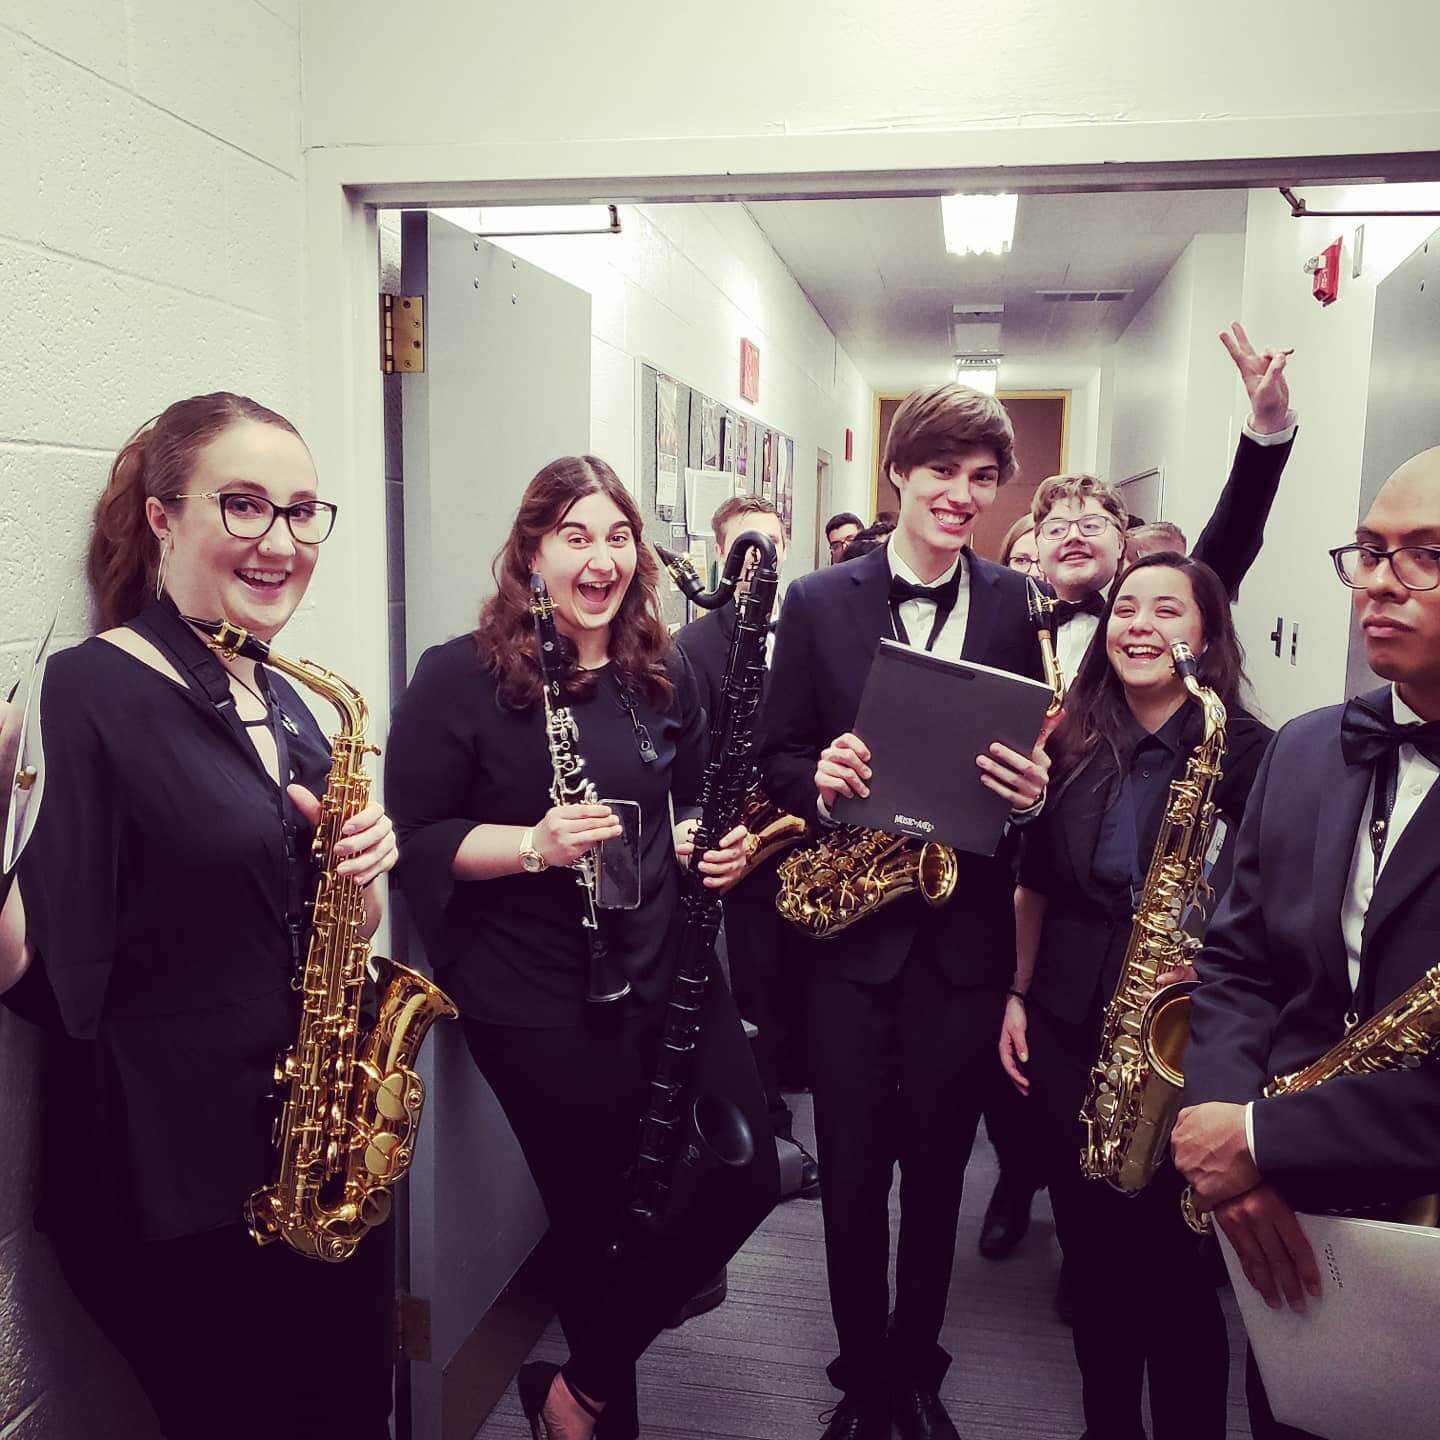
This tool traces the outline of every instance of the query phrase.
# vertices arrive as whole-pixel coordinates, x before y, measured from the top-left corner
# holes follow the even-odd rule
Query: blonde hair
[[[1115,519],[1123,536],[1128,523],[1128,512],[1116,488],[1097,476],[1086,473],[1052,475],[1042,481],[1035,491],[1030,512],[1032,526],[1037,529],[1056,506],[1066,500],[1084,501],[1093,498]]]

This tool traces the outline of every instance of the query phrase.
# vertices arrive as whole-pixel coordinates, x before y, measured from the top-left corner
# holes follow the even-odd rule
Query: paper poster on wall
[[[662,375],[657,377],[656,494],[655,502],[657,511],[674,510],[678,497],[679,449],[678,386],[673,379]]]
[[[750,489],[748,470],[749,458],[749,428],[748,421],[742,417],[736,417],[735,456],[736,494],[748,494]]]
[[[724,412],[721,417],[720,425],[721,441],[721,454],[719,468],[733,474],[735,466],[735,444],[737,427],[743,422],[732,413]]]
[[[732,495],[733,478],[725,472],[717,470],[687,468],[685,472],[686,498],[686,522],[691,535],[707,535],[711,533],[711,518],[720,505]]]
[[[708,588],[710,584],[709,567],[710,569],[709,541],[702,537],[692,537],[688,554],[697,571],[705,580]]]
[[[762,439],[759,494],[762,498],[774,502],[775,452],[775,433],[766,429]]]
[[[793,509],[793,464],[794,442],[783,437],[776,436],[776,504],[788,540],[791,532]]]
[[[703,468],[709,470],[720,469],[720,415],[718,403],[710,399],[702,399],[701,415],[702,423],[702,448],[701,463]]]

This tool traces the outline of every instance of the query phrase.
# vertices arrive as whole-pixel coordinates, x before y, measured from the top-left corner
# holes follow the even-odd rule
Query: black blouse
[[[439,981],[468,1018],[529,1029],[577,1025],[585,1009],[587,949],[581,926],[582,899],[573,870],[556,867],[538,875],[518,873],[480,881],[456,881],[451,866],[464,837],[479,823],[532,826],[550,809],[551,767],[541,704],[518,710],[504,704],[470,634],[427,650],[394,714],[387,747],[386,800],[401,844],[397,875]],[[601,912],[612,955],[619,956],[638,1002],[654,1001],[667,992],[670,974],[666,935],[677,908],[679,871],[673,850],[669,801],[673,793],[677,818],[698,801],[706,755],[706,720],[692,668],[677,649],[666,664],[677,693],[664,713],[638,695],[633,718],[649,732],[657,757],[647,765],[615,675],[607,667],[589,698],[572,703],[586,773],[601,797],[638,801],[641,808],[641,904],[636,910]]]
[[[273,1061],[297,1035],[282,796],[250,741],[223,718],[208,698],[97,637],[51,658],[42,700],[46,777],[39,821],[20,865],[28,931],[65,1030],[61,1092],[47,1095],[49,1154],[41,1220],[51,1225],[107,1223],[150,1240],[187,1235],[239,1221],[247,1196],[270,1178]],[[329,748],[309,710],[282,677],[268,677],[283,726],[291,778],[320,794],[330,765]],[[294,815],[296,852],[307,875],[311,831]]]
[[[1121,832],[1134,833],[1133,875],[1143,882],[1157,838],[1171,781],[1180,777],[1204,730],[1199,708],[1189,704],[1153,738],[1137,733],[1128,737],[1126,774],[1119,775],[1107,747],[1096,751],[1054,789],[1040,816],[1025,828],[1019,883],[1048,897],[1029,999],[1062,1020],[1077,1023],[1096,1015],[1112,995],[1131,931],[1132,902],[1124,872],[1108,855]],[[1214,800],[1228,827],[1226,850],[1231,849],[1257,769],[1273,732],[1257,719],[1239,711],[1228,718],[1226,750]],[[1127,804],[1132,812],[1123,826],[1116,811]],[[1228,868],[1223,859],[1212,880]]]

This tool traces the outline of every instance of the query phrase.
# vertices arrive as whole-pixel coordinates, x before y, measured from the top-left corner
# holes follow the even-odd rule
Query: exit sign
[[[757,346],[749,339],[741,339],[740,393],[742,398],[751,403],[759,403],[759,383],[760,353]]]

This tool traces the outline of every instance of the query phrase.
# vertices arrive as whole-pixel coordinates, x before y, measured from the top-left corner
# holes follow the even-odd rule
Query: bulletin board
[[[710,584],[718,575],[718,554],[710,528],[710,517],[723,494],[759,494],[777,505],[788,537],[793,521],[795,440],[727,406],[648,364],[641,365],[638,417],[638,495],[647,536],[674,551],[689,551]],[[684,622],[696,613],[667,579],[662,594],[666,621],[672,625]],[[702,497],[691,515],[692,497]],[[717,474],[729,476],[728,482],[718,481]]]

